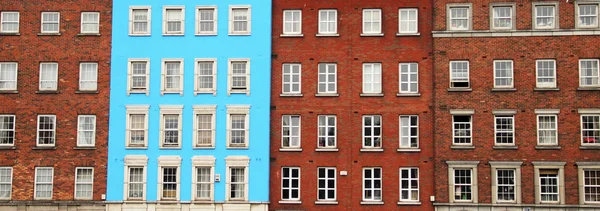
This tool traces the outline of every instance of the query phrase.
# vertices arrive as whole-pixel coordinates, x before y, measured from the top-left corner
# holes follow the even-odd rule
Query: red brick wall
[[[273,8],[273,52],[271,134],[271,210],[433,210],[429,197],[433,192],[433,174],[432,109],[432,60],[430,56],[431,48],[431,3],[427,1],[394,1],[390,0],[362,1],[331,0],[327,1],[295,1],[275,0]],[[420,194],[421,206],[399,206],[399,167],[420,167]],[[360,152],[362,145],[362,114],[382,114],[383,146],[385,152]],[[399,115],[419,115],[420,147],[422,151],[415,153],[400,153],[395,150],[399,147]],[[362,195],[362,167],[382,167],[383,197],[384,205],[361,205]],[[317,198],[317,167],[337,167],[337,197],[338,205],[314,205]],[[337,142],[338,152],[316,152],[317,144],[317,116],[326,114],[337,115]],[[280,152],[281,144],[281,117],[288,114],[301,115],[301,139],[302,152]],[[301,167],[301,178],[300,205],[287,205],[278,203],[281,199],[281,167]],[[420,97],[397,97],[399,82],[398,66],[399,62],[419,62],[419,87]],[[362,65],[366,62],[382,62],[383,97],[359,97],[362,90]],[[280,97],[282,84],[282,63],[302,63],[302,97]],[[318,63],[331,62],[337,63],[338,97],[316,97],[318,78]],[[398,30],[398,8],[419,8],[419,31],[422,36],[410,37],[395,37]],[[362,8],[382,8],[383,26],[384,37],[361,37]],[[316,37],[318,22],[318,9],[338,9],[338,29],[339,37]],[[282,38],[282,17],[284,9],[302,9],[302,31],[304,38]],[[348,171],[348,176],[340,176],[339,171]]]
[[[94,167],[94,183],[93,200],[100,200],[106,189],[106,175],[109,91],[111,29],[112,17],[112,0],[93,1],[87,0],[82,1],[68,0],[38,1],[4,0],[0,2],[0,11],[20,11],[20,36],[5,36],[0,34],[0,62],[18,62],[18,94],[0,94],[0,114],[16,114],[16,126],[15,149],[0,150],[0,166],[13,166],[13,189],[12,200],[33,200],[35,167],[54,167],[54,177],[53,200],[74,200],[74,190],[75,167]],[[33,149],[36,144],[37,114],[56,114],[57,129],[56,134],[56,149],[44,150]],[[96,149],[79,150],[75,149],[77,140],[77,117],[81,114],[96,114]],[[38,94],[39,62],[58,62],[58,94]],[[80,62],[98,62],[98,93],[86,94],[77,94]],[[40,36],[41,11],[60,11],[60,36]],[[100,12],[100,36],[79,36],[81,15],[82,11]]]

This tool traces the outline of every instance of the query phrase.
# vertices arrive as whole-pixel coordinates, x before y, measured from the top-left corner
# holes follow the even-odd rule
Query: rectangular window
[[[283,115],[282,118],[282,148],[301,148],[300,130],[300,116],[296,115]]]
[[[237,35],[249,35],[251,31],[251,15],[250,8],[248,7],[231,7],[230,5],[230,23],[229,28],[230,34]]]
[[[15,137],[15,115],[0,115],[0,146],[10,146],[14,145]]]
[[[317,200],[320,201],[335,201],[336,199],[336,168],[332,167],[319,167],[317,171],[318,171],[318,196]]]
[[[238,145],[245,146],[246,144],[246,133],[247,129],[246,124],[246,115],[241,114],[243,115],[232,115],[230,116],[231,120],[231,145],[233,146]]]
[[[402,93],[417,93],[419,92],[418,87],[418,63],[401,63],[399,64],[400,74],[400,88],[399,92]]]
[[[2,91],[9,90],[17,90],[17,68],[18,64],[14,62],[0,62],[0,90],[4,90]]]
[[[556,61],[554,60],[537,60],[536,63],[536,68],[537,84],[536,84],[538,88],[555,88],[556,86]]]
[[[419,138],[418,133],[419,135],[418,120],[418,116],[416,115],[413,115],[409,116],[400,116],[400,148],[419,148]]]
[[[214,118],[212,114],[198,114],[196,115],[197,127],[196,131],[197,135],[196,146],[199,147],[212,147],[214,142],[213,140],[214,134],[213,118]]]
[[[230,200],[245,200],[246,198],[246,188],[247,182],[245,176],[246,178],[246,172],[245,174],[246,168],[244,167],[231,167],[230,170]]]
[[[513,7],[511,6],[493,6],[492,9],[493,18],[492,23],[493,23],[492,28],[495,29],[512,29],[513,27]]]
[[[414,8],[415,9],[410,8],[412,9],[399,9],[399,33],[402,34],[409,34],[418,33],[418,9]]]
[[[92,168],[76,168],[75,183],[75,199],[90,199],[90,201],[93,197],[93,185],[94,169]]]
[[[319,115],[318,118],[318,144],[319,148],[336,148],[336,116],[332,115]]]
[[[196,70],[195,68],[196,76],[196,89],[195,89],[197,93],[216,93],[216,82],[217,77],[216,64],[216,60],[212,59],[196,59]]]
[[[583,59],[579,61],[580,83],[580,87],[597,87],[600,85],[599,82],[599,76],[600,78],[599,69],[599,60],[597,59]]]
[[[10,167],[0,167],[0,199],[11,199],[12,193],[12,168]]]
[[[56,116],[54,115],[38,115],[37,142],[37,146],[54,146],[55,144],[56,126]]]
[[[130,200],[142,200],[145,198],[144,193],[145,187],[144,189],[145,183],[145,176],[144,167],[140,166],[131,166],[127,168],[128,174],[128,182],[126,183],[127,191],[127,199]]]
[[[149,89],[149,60],[129,60],[129,91],[134,93],[137,92],[147,93]]]
[[[450,64],[450,88],[469,88],[470,86],[469,73],[469,62],[467,61],[451,61]]]
[[[363,93],[382,93],[382,76],[381,63],[367,63],[363,64]]]
[[[96,126],[96,116],[94,115],[79,115],[78,118],[78,137],[77,146],[90,147],[91,147],[95,146]]]
[[[514,116],[495,116],[495,140],[496,145],[514,145]]]
[[[541,145],[558,145],[557,132],[557,116],[555,115],[539,115],[537,116],[538,120],[538,144]]]
[[[237,93],[249,93],[250,87],[250,65],[249,60],[229,60],[229,84],[230,92]]]
[[[363,168],[363,196],[362,200],[365,201],[381,201],[382,199],[382,175],[381,168]]]
[[[381,120],[381,116],[379,115],[369,115],[367,116],[363,116],[363,148],[381,148],[382,146],[382,131],[381,129],[382,125]]]
[[[151,30],[150,31],[151,22],[150,7],[146,7],[148,8],[132,8],[130,11],[130,34],[135,35],[149,35]]]
[[[578,15],[578,27],[583,28],[597,28],[598,26],[598,4],[579,4],[577,9]]]
[[[400,168],[400,202],[415,202],[419,201],[419,168]]]
[[[0,33],[18,33],[19,31],[19,16],[20,16],[19,12],[0,12]]]
[[[494,87],[497,88],[513,88],[514,86],[513,73],[513,61],[503,60],[499,60],[501,61],[494,61]]]
[[[337,10],[332,9],[329,9],[325,10],[319,10],[319,28],[318,33],[321,34],[337,34]]]
[[[41,22],[41,33],[59,33],[60,12],[42,12],[41,15],[42,15]]]
[[[197,29],[196,34],[199,35],[216,35],[217,33],[217,8],[215,7],[197,7],[197,12],[196,16],[197,22]]]
[[[283,34],[286,35],[298,35],[302,34],[301,29],[302,31],[302,14],[301,10],[284,10],[283,13],[284,18],[283,23]]]
[[[282,92],[285,94],[300,94],[301,92],[301,64],[283,64],[283,83]]]
[[[180,143],[180,132],[181,128],[180,121],[180,115],[176,114],[166,114],[162,116],[163,132],[162,146],[165,147],[178,147],[180,146],[179,141]]]
[[[470,10],[471,8],[467,6],[459,6],[455,7],[449,7],[449,30],[469,30],[470,28],[470,14],[471,14]]]
[[[454,169],[454,200],[457,201],[470,201],[473,199],[472,192],[472,169]]]
[[[145,114],[137,113],[135,114],[130,114],[128,117],[129,134],[128,139],[128,146],[131,147],[141,147],[146,146],[147,140],[147,132],[148,128],[147,123],[147,115]]]
[[[82,12],[81,15],[81,34],[85,33],[98,34],[99,32],[99,19],[100,13],[98,12]]]
[[[79,90],[86,91],[96,91],[97,89],[98,67],[98,63],[81,63],[80,66],[80,73]]]
[[[559,202],[559,183],[558,170],[554,169],[540,169],[539,175],[540,201],[543,202]]]
[[[161,170],[162,173],[159,186],[161,187],[161,191],[160,200],[177,200],[178,198],[178,190],[179,182],[178,167],[162,167]]]
[[[382,20],[381,9],[363,9],[363,17],[362,21],[363,27],[363,31],[362,29],[363,34],[382,34]]]
[[[581,127],[582,145],[596,145],[600,144],[600,115],[582,115],[581,118]]]
[[[57,90],[58,76],[58,63],[40,63],[39,87],[39,90],[46,90],[50,91]]]
[[[327,63],[320,63],[318,67],[319,74],[318,75],[318,93],[337,93],[337,64]]]
[[[181,35],[184,34],[184,27],[185,29],[184,20],[184,16],[185,12],[183,7],[164,7],[163,21],[163,34],[177,34]]]
[[[497,169],[496,172],[497,198],[498,202],[514,202],[516,198],[516,194],[515,190],[516,186],[515,179],[515,170],[513,169]]]
[[[586,202],[590,202],[595,203],[600,202],[600,170],[598,169],[585,169],[583,170],[584,182],[583,186],[584,192],[584,201]]]
[[[283,167],[282,170],[282,200],[287,201],[299,201],[300,199],[300,168],[296,167]]]
[[[183,60],[163,60],[163,87],[163,92],[174,93],[181,93],[183,84]]]
[[[471,118],[473,118],[469,115],[470,116],[453,115],[453,144],[458,145],[471,145],[472,143],[471,138],[472,130],[471,125],[472,127]]]
[[[213,175],[212,171],[212,167],[206,166],[202,166],[200,167],[195,167],[196,175],[195,181],[196,189],[195,198],[198,200],[211,200],[212,198],[213,184],[212,175]]]
[[[55,170],[51,167],[36,167],[35,170],[35,192],[34,199],[38,200],[42,199],[46,200],[50,200],[52,199],[53,191],[53,170]]]
[[[555,15],[556,9],[554,5],[535,5],[534,11],[535,23],[535,28],[538,29],[551,29],[556,28],[556,24]]]

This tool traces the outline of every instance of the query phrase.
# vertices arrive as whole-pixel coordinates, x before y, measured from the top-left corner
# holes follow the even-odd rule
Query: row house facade
[[[188,1],[180,0],[165,2],[135,0],[131,1],[114,1],[114,14],[111,83],[110,127],[108,169],[107,210],[266,210],[268,205],[269,145],[270,57],[271,1]]]
[[[600,138],[599,63],[600,31],[598,15],[599,1],[592,0],[544,1],[475,1],[435,0],[433,33],[435,78],[435,164],[436,210],[596,210],[600,202],[600,152]]]
[[[57,210],[61,207],[70,210],[104,210],[102,203],[106,193],[106,180],[109,98],[109,85],[112,1],[82,1],[77,4],[65,0],[36,2],[7,0],[0,2],[0,42],[2,47],[0,57],[0,210]]]
[[[270,201],[269,210],[433,210],[430,198],[433,194],[433,137],[432,130],[433,112],[430,108],[432,100],[432,74],[431,1],[295,1],[275,0],[273,4],[272,59],[271,148]]]

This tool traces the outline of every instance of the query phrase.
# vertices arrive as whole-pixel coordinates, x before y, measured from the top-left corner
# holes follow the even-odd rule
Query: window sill
[[[471,150],[475,149],[475,146],[469,145],[463,145],[465,146],[459,145],[453,145],[449,148],[457,150]]]
[[[77,34],[77,36],[101,36],[101,34],[99,33],[81,33]]]
[[[39,33],[36,35],[41,36],[59,36],[62,34],[57,32],[55,33]]]
[[[336,201],[315,201],[315,204],[318,205],[336,205],[339,203]]]
[[[145,150],[149,148],[146,146],[138,146],[140,147],[132,146],[126,146],[125,149],[128,150]]]
[[[77,94],[97,94],[99,93],[98,90],[78,90],[74,92]]]
[[[249,36],[252,34],[250,33],[231,33],[231,32],[227,35],[232,36]]]
[[[496,150],[517,150],[518,148],[518,146],[493,146],[492,148]]]
[[[127,93],[128,95],[135,94],[142,94],[149,95],[149,92],[144,90],[145,91],[130,91]]]
[[[213,150],[216,148],[213,146],[193,146],[193,149],[196,150]]]
[[[580,146],[579,149],[582,150],[600,150],[600,146]]]
[[[515,92],[518,90],[515,88],[492,88],[491,91],[494,92]]]
[[[382,152],[385,150],[382,148],[362,148],[361,147],[360,152]]]
[[[560,150],[561,148],[561,146],[541,146],[539,145],[535,147],[535,149],[540,150]]]
[[[151,34],[149,33],[141,34],[143,33],[137,34],[131,34],[130,32],[129,36],[140,37],[147,36],[151,36]]]
[[[178,204],[180,203],[179,199],[163,199],[155,201],[158,203],[156,204]]]
[[[225,148],[228,150],[247,150],[250,148],[246,146],[242,147],[235,147],[229,146]]]
[[[38,94],[57,94],[61,93],[57,90],[39,90],[34,93]]]
[[[382,37],[385,35],[382,33],[361,33],[360,36],[363,37]]]
[[[195,33],[195,36],[217,36],[217,35],[216,31],[215,33],[207,33],[203,34],[199,33]]]
[[[408,202],[407,202],[400,201],[396,203],[399,205],[404,205],[408,206],[413,205],[417,206],[421,205],[421,202],[420,201]]]
[[[320,152],[336,152],[340,150],[337,148],[318,148],[316,149],[315,150],[315,151]]]
[[[43,147],[38,146],[31,148],[34,150],[54,150],[57,148],[54,146],[45,146]]]
[[[277,203],[282,204],[302,204],[302,201],[280,201]]]
[[[18,32],[0,32],[0,36],[20,36],[20,33]]]
[[[399,148],[398,147],[397,152],[421,152],[421,149],[416,148],[412,149],[414,148]]]
[[[314,36],[319,37],[337,37],[341,36],[337,33],[333,34],[317,34]]]
[[[558,88],[534,88],[534,91],[545,91],[543,92],[548,91],[560,91],[560,89]]]
[[[399,97],[420,97],[421,95],[421,93],[397,93],[396,96]]]
[[[280,148],[279,151],[284,152],[300,152],[304,150],[300,148],[299,148]]]
[[[183,94],[183,92],[181,91],[161,91],[161,95],[165,95],[178,94],[182,96]]]
[[[472,92],[472,88],[448,88],[448,90],[446,91],[451,92]]]
[[[382,97],[385,95],[382,93],[361,93],[360,96],[363,97]]]
[[[16,146],[0,146],[0,150],[15,150],[16,148]]]
[[[249,91],[245,90],[230,90],[228,94],[228,95],[235,94],[244,94],[248,96],[250,95]]]
[[[216,91],[195,91],[194,94],[196,96],[198,95],[211,94],[214,96],[216,96]]]
[[[361,201],[360,204],[363,205],[382,205],[385,203],[382,201]]]
[[[167,146],[160,146],[159,149],[162,150],[180,150],[181,148],[181,146],[165,147]]]
[[[96,147],[92,146],[88,146],[90,147],[73,147],[74,150],[96,150]]]
[[[216,202],[213,200],[206,200],[197,199],[193,200],[189,203],[194,204],[213,204]]]
[[[0,94],[18,94],[18,91],[16,90],[0,90]]]
[[[405,37],[409,36],[407,37],[414,36],[420,36],[421,34],[417,32],[418,33],[397,33],[396,36],[399,37]]]
[[[600,87],[580,87],[576,89],[579,91],[600,91]]]
[[[162,36],[185,36],[185,34],[183,33],[177,33],[171,34],[163,33]]]
[[[314,95],[317,97],[337,97],[340,95],[337,93],[318,93]]]
[[[280,37],[285,38],[300,38],[305,36],[302,34],[281,34]]]
[[[280,97],[303,97],[303,94],[299,93],[295,94],[297,93],[291,94],[293,93],[284,93],[280,94]]]

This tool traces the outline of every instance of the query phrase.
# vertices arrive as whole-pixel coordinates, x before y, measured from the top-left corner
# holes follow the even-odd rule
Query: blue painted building
[[[107,198],[108,210],[153,210],[157,209],[182,210],[266,210],[269,197],[269,120],[270,98],[271,0],[209,0],[199,1],[177,0],[164,1],[150,0],[114,1],[113,18],[108,170]]]

